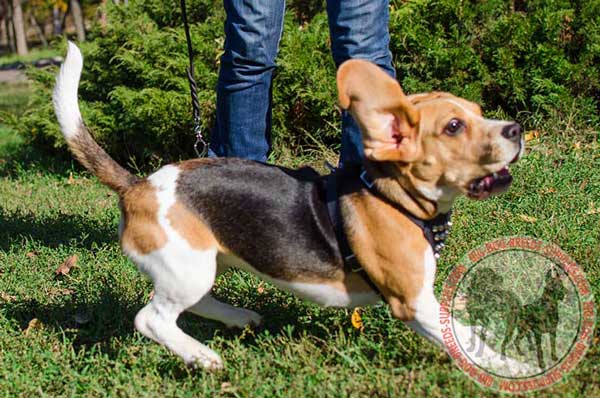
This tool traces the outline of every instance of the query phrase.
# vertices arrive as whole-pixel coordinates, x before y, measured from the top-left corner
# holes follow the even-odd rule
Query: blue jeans
[[[217,110],[216,125],[211,137],[209,156],[241,157],[266,162],[270,146],[272,97],[272,79],[282,31],[285,8],[285,0],[223,0],[227,17],[225,23],[225,48],[222,56],[217,87]],[[336,67],[349,58],[367,59],[377,64],[392,76],[395,76],[389,45],[388,21],[389,17],[388,0],[327,0],[327,9],[331,40],[331,49]],[[361,162],[363,155],[363,148],[359,127],[348,112],[342,112],[342,137],[340,163]]]

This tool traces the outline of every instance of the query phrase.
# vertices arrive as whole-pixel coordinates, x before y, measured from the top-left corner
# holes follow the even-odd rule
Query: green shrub
[[[391,4],[390,29],[398,78],[407,93],[443,89],[480,103],[489,111],[497,111],[518,119],[527,113],[542,117],[577,109],[575,123],[589,127],[599,127],[600,91],[600,0],[583,1],[423,0],[401,1],[393,0]],[[109,25],[103,30],[98,26],[90,33],[91,41],[82,46],[85,62],[80,94],[83,114],[98,140],[116,158],[144,166],[192,156],[191,111],[186,77],[187,53],[178,4],[166,7],[164,2],[131,0],[128,6],[109,6]],[[273,137],[275,158],[283,153],[297,155],[326,146],[335,149],[339,144],[339,118],[335,103],[335,69],[329,53],[327,19],[322,2],[312,0],[307,2],[292,1],[285,25],[274,86]],[[215,90],[219,58],[222,52],[224,12],[220,0],[194,0],[188,2],[196,60],[196,70],[204,131],[208,133],[214,122]],[[15,126],[34,144],[50,149],[64,147],[50,104],[50,94],[55,70],[30,72],[36,86],[30,110],[14,121]]]

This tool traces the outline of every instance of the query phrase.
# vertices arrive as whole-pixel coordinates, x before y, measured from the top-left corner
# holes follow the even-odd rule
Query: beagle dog
[[[119,165],[96,143],[82,121],[77,96],[83,61],[79,49],[71,43],[57,79],[52,102],[61,128],[72,154],[105,185],[118,193],[122,217],[119,229],[120,243],[125,254],[153,281],[154,295],[135,317],[135,329],[180,356],[188,365],[214,369],[224,366],[219,355],[181,330],[175,321],[184,310],[237,328],[261,323],[260,314],[218,301],[210,294],[216,275],[231,266],[247,270],[282,289],[323,306],[352,307],[378,303],[383,297],[394,316],[434,343],[443,345],[439,305],[433,289],[437,261],[432,246],[414,219],[426,221],[449,212],[455,199],[462,194],[481,200],[507,189],[512,179],[507,166],[521,157],[524,145],[518,123],[485,119],[478,105],[447,93],[437,92],[406,96],[398,83],[369,61],[349,60],[336,72],[340,107],[349,110],[360,125],[365,149],[364,173],[370,177],[370,184],[356,184],[357,179],[339,179],[337,189],[341,226],[348,245],[365,273],[354,272],[345,267],[335,231],[328,214],[323,178],[310,168],[295,170],[238,159],[195,159],[167,165],[145,178],[137,178]],[[482,361],[491,365],[522,366],[515,360],[504,358],[486,345]],[[472,330],[458,326],[459,333],[471,334]]]

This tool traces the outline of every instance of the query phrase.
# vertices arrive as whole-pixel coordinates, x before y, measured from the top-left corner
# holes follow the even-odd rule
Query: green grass
[[[3,93],[0,97],[0,118],[4,118],[8,117],[21,115],[26,110],[30,91],[29,85],[25,82],[12,83],[0,84],[0,93]]]
[[[51,58],[55,56],[60,55],[60,52],[53,48],[37,48],[29,51],[28,55],[21,56],[14,54],[7,54],[0,57],[0,66],[17,62],[29,63],[45,58]]]
[[[392,318],[386,306],[363,309],[364,332],[352,328],[348,310],[322,309],[303,302],[241,272],[229,272],[217,281],[216,295],[233,304],[250,308],[264,314],[265,325],[257,330],[230,331],[219,324],[184,314],[179,322],[183,329],[218,351],[225,360],[225,371],[214,373],[188,370],[178,358],[133,330],[134,315],[146,302],[152,286],[121,253],[117,243],[118,210],[116,196],[69,161],[51,158],[27,147],[9,128],[0,129],[0,397],[326,397],[401,397],[467,397],[496,396],[480,388],[455,367],[446,355]],[[597,132],[581,132],[558,121],[541,126],[542,138],[530,142],[528,155],[514,167],[515,182],[509,193],[485,202],[458,201],[455,211],[455,228],[439,265],[438,288],[448,270],[466,251],[487,240],[504,235],[529,235],[557,243],[584,268],[596,296],[600,298],[600,215],[589,210],[600,207],[600,153]],[[564,382],[533,395],[548,397],[600,397],[598,373],[600,361],[600,335],[596,332],[595,344],[581,364]],[[77,265],[67,276],[55,277],[55,269],[73,253],[79,257]],[[38,319],[40,328],[27,327],[32,319]]]

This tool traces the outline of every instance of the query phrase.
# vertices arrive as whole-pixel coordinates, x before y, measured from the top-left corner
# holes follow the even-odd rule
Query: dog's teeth
[[[495,171],[492,175],[494,179],[497,179],[498,177],[498,173],[496,172]]]

